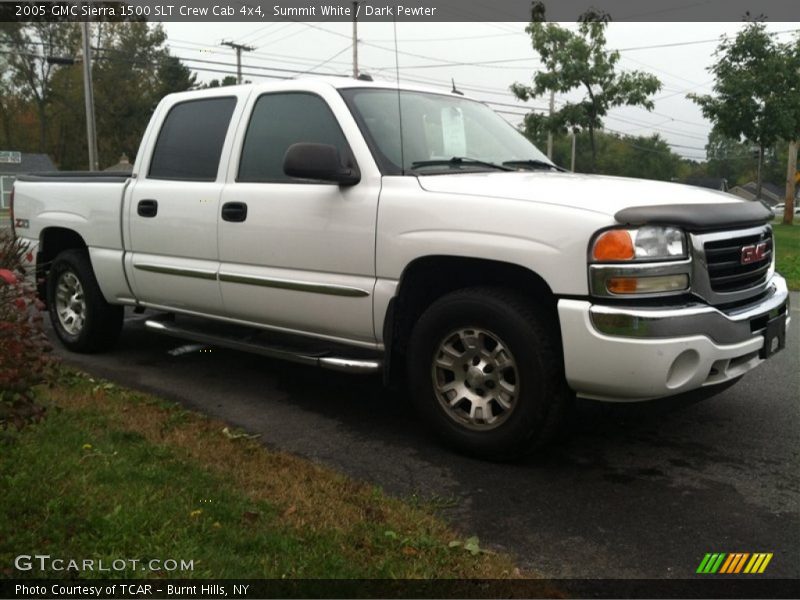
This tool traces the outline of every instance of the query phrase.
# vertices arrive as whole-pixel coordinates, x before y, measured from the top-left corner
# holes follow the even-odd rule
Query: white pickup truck
[[[124,306],[157,311],[146,326],[169,335],[350,372],[376,372],[410,383],[410,396],[427,422],[452,445],[475,455],[500,459],[531,451],[552,437],[575,395],[605,401],[641,401],[735,381],[784,346],[789,317],[786,281],[775,272],[770,210],[723,193],[675,184],[564,172],[486,105],[452,93],[348,79],[301,80],[189,92],[167,96],[159,104],[144,135],[131,175],[65,173],[20,177],[14,187],[13,222],[17,234],[35,247],[41,287],[57,335],[70,351],[93,352],[110,348],[121,332]]]

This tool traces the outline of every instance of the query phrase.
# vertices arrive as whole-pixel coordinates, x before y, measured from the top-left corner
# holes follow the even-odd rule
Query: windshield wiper
[[[548,169],[555,169],[562,172],[567,172],[567,170],[563,168],[545,161],[533,159],[527,160],[513,160],[505,161],[501,164],[508,167],[521,168],[528,168],[532,170],[545,168]]]
[[[412,163],[411,168],[416,169],[422,167],[447,166],[481,166],[498,170],[507,171],[515,170],[510,167],[494,163],[466,157],[455,156],[449,159],[443,159],[416,161]]]

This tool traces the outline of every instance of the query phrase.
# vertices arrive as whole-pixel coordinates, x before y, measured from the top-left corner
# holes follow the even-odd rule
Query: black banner
[[[614,579],[583,580],[579,579],[451,580],[235,580],[169,580],[161,579],[139,580],[89,579],[77,580],[0,580],[0,599],[35,600],[98,598],[180,599],[197,598],[206,600],[256,598],[563,598],[567,597],[618,598],[800,598],[800,580],[764,578],[760,576],[699,576],[693,579],[664,579],[660,580]]]
[[[351,21],[355,18],[361,21],[406,22],[529,22],[531,18],[532,0],[358,0],[194,0],[135,0],[127,2],[0,0],[0,21],[27,21],[32,20],[67,21],[122,20],[263,22],[293,20],[310,22]],[[762,16],[770,21],[787,21],[800,20],[798,3],[785,0],[709,0],[697,2],[682,0],[545,0],[539,3],[544,9],[544,17],[550,21],[574,21],[588,10],[608,14],[614,22],[681,22],[740,21],[744,18]]]

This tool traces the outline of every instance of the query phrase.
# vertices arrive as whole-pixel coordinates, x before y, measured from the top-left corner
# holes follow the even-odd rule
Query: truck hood
[[[727,193],[686,185],[648,180],[618,177],[540,171],[536,172],[510,172],[468,173],[419,176],[418,180],[422,188],[427,191],[440,193],[492,197],[572,207],[613,216],[622,209],[634,206],[638,207],[696,203],[709,204],[741,203],[746,201]]]

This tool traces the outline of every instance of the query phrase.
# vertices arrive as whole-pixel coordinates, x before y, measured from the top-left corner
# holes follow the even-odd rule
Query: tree
[[[585,90],[585,97],[579,101],[567,101],[550,116],[545,117],[546,128],[553,133],[576,130],[588,132],[591,150],[591,164],[590,171],[594,171],[597,160],[596,130],[602,127],[602,119],[612,107],[627,105],[637,105],[652,111],[653,105],[651,96],[661,88],[661,83],[655,76],[637,71],[617,73],[616,66],[620,56],[619,52],[606,50],[605,32],[610,18],[604,13],[588,12],[579,17],[578,32],[573,32],[556,24],[543,22],[544,11],[540,3],[534,3],[531,23],[524,29],[531,37],[532,46],[543,62],[545,68],[535,74],[531,86],[516,83],[511,86],[512,92],[520,99],[526,101],[552,92],[564,94],[577,90]]]
[[[136,155],[141,138],[157,103],[167,94],[191,89],[195,84],[195,77],[178,59],[170,55],[165,45],[166,35],[161,25],[152,26],[145,22],[107,23],[104,30],[105,42],[104,48],[99,51],[93,74],[97,112],[98,146],[101,166],[116,163],[123,152],[133,159]]]
[[[0,23],[0,42],[10,45],[12,52],[0,55],[0,144],[25,152],[38,150],[48,153],[62,169],[86,169],[87,148],[80,30],[74,23]],[[165,46],[166,36],[160,25],[150,26],[145,21],[92,23],[93,74],[100,165],[114,164],[122,153],[135,156],[142,135],[156,104],[164,95],[196,87],[195,76]],[[68,59],[59,64],[46,61],[47,56]]]
[[[797,140],[800,136],[800,109],[798,101],[800,72],[800,41],[793,47],[777,42],[766,30],[765,23],[754,21],[747,24],[732,40],[724,36],[715,54],[719,58],[709,69],[715,76],[714,95],[689,95],[701,108],[704,115],[715,123],[714,128],[724,135],[737,141],[743,138],[759,148],[759,167],[757,177],[757,197],[760,198],[763,175],[761,165],[765,151],[781,140]]]
[[[31,22],[29,23],[0,23],[0,40],[14,49],[7,59],[11,83],[22,95],[26,100],[32,101],[35,106],[39,121],[39,152],[45,152],[48,141],[48,111],[51,101],[51,78],[60,67],[48,61],[46,57],[75,56],[80,42],[80,35],[77,25],[69,23]]]
[[[709,140],[705,147],[708,164],[707,169],[708,175],[726,179],[730,185],[743,184],[752,180],[755,175],[752,168],[752,153],[748,144],[738,139],[732,139],[716,128],[712,128],[709,134]]]
[[[595,172],[603,174],[670,181],[681,177],[683,168],[682,158],[671,151],[666,142],[657,135],[647,136],[622,136],[598,130],[595,134],[595,145],[598,152],[598,158],[595,164]],[[537,146],[542,147],[547,137],[547,118],[543,115],[532,113],[526,116],[522,129],[524,134]],[[591,162],[590,141],[588,131],[577,133],[576,140],[576,172],[587,172],[592,166]],[[559,137],[554,140],[553,159],[556,164],[569,165],[571,160],[571,139],[567,137]]]
[[[228,86],[237,85],[237,77],[232,75],[228,75],[223,78],[221,82],[217,79],[213,79],[209,82],[200,86],[202,90],[203,89],[207,89],[223,87]]]
[[[160,88],[158,92],[159,99],[164,96],[171,93],[193,89],[197,85],[196,80],[196,75],[191,72],[178,58],[165,53],[159,60],[158,73],[158,78],[160,81]]]
[[[6,56],[0,53],[0,132],[2,135],[0,138],[0,148],[11,148],[13,145],[12,122],[14,109],[13,104],[15,99],[12,86],[9,75],[10,70]]]

